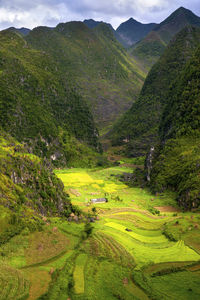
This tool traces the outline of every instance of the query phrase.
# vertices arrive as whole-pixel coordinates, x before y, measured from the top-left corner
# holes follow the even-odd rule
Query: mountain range
[[[77,91],[89,105],[99,129],[102,129],[111,125],[113,121],[129,108],[138,95],[144,80],[146,73],[142,71],[140,67],[130,56],[114,37],[112,29],[106,24],[102,23],[93,29],[88,28],[83,22],[68,22],[70,23],[60,24],[54,29],[50,29],[46,27],[38,27],[31,31],[26,40],[32,47],[40,51],[44,51],[50,55],[52,59],[56,60],[57,66],[62,73],[62,76],[68,78],[72,83]]]
[[[199,18],[190,11],[181,7],[165,20],[159,24],[142,24],[132,19],[124,23],[115,31],[110,24],[88,20],[81,22],[71,22],[58,24],[55,28],[37,27],[32,30],[11,28],[0,32],[1,47],[0,52],[0,125],[4,133],[13,137],[15,141],[25,145],[25,151],[53,163],[55,167],[64,166],[92,166],[101,165],[106,162],[99,139],[99,131],[112,141],[113,145],[122,146],[127,156],[132,157],[144,156],[152,145],[162,144],[167,139],[174,138],[172,129],[183,125],[176,125],[167,118],[169,107],[175,107],[176,103],[168,104],[170,92],[174,83],[174,79],[178,77],[192,57],[200,41]],[[129,37],[135,45],[127,51],[119,41],[119,36]],[[147,71],[150,67],[157,60],[146,78]],[[146,55],[142,54],[142,47],[146,51]],[[178,120],[170,113],[174,120]]]
[[[197,16],[191,11],[182,7],[180,7],[175,11],[167,18],[159,24],[153,28],[153,30],[149,32],[146,36],[137,43],[130,48],[130,53],[138,60],[146,64],[149,69],[158,59],[164,51],[164,50],[176,34],[187,25],[191,25],[195,26],[200,27],[200,17]]]

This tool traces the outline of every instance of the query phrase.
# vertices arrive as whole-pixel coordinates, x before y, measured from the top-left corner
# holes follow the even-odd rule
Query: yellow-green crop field
[[[115,300],[119,299],[128,300],[168,299],[195,300],[200,300],[200,218],[198,213],[187,212],[183,213],[178,209],[173,196],[169,194],[153,195],[146,189],[132,187],[121,180],[123,173],[131,173],[132,169],[122,166],[103,169],[78,169],[58,170],[54,171],[63,182],[66,190],[70,196],[72,203],[81,208],[87,217],[92,219],[92,233],[87,237],[83,216],[73,221],[73,216],[49,218],[40,232],[24,232],[11,238],[9,242],[0,247],[0,261],[1,265],[0,286],[0,300],[22,299],[35,300],[62,300],[66,299],[77,300]],[[104,197],[108,199],[108,203],[91,204],[90,199]],[[0,221],[2,226],[7,226],[6,207],[1,213]],[[160,207],[160,214],[154,207]],[[9,278],[10,286],[4,278]]]
[[[125,173],[132,173],[132,168],[123,167],[119,166],[105,169],[97,169],[93,170],[89,169],[78,169],[56,170],[55,173],[62,181],[64,183],[65,189],[69,194],[73,203],[83,206],[83,205],[88,203],[91,199],[95,198],[99,198],[106,197],[109,201],[105,204],[97,205],[103,208],[126,207],[132,207],[137,206],[141,208],[148,208],[149,206],[170,205],[176,205],[172,197],[165,195],[155,197],[150,193],[144,189],[138,188],[132,188],[127,185],[119,180],[119,176]]]
[[[193,275],[188,266],[195,265],[194,270],[199,270],[200,256],[200,232],[199,228],[200,220],[198,214],[184,213],[177,209],[177,205],[172,194],[152,195],[148,190],[136,187],[131,187],[121,180],[123,173],[131,173],[132,169],[122,166],[92,170],[74,169],[56,171],[57,175],[63,182],[66,190],[69,194],[73,204],[79,205],[86,211],[91,212],[94,207],[98,214],[98,221],[95,222],[92,236],[84,242],[81,248],[81,255],[76,258],[73,276],[75,283],[74,289],[75,295],[72,299],[107,299],[115,299],[107,288],[109,282],[111,291],[114,287],[117,292],[117,299],[174,299],[176,292],[166,288],[168,294],[174,296],[170,298],[158,287],[163,286],[163,282],[172,282],[172,276],[176,279],[175,283],[181,290],[181,285],[178,280],[180,273],[186,282]],[[196,299],[198,292],[200,300],[200,287],[198,291],[196,280],[200,281],[200,275],[196,272],[194,281],[190,288],[191,295]],[[109,202],[92,204],[89,201],[94,198],[101,198],[106,197]],[[187,299],[188,293],[185,289],[183,293],[178,293],[180,299]],[[152,214],[156,207],[161,207],[161,214]],[[154,279],[150,280],[151,276],[159,276],[159,280]],[[83,263],[82,257],[87,257],[87,264]],[[145,272],[151,265],[152,271]],[[115,268],[115,276],[111,273]],[[121,280],[125,283],[121,287]],[[105,282],[104,274],[108,280]],[[195,241],[191,236],[195,235]],[[119,290],[120,285],[123,293]],[[175,270],[177,276],[173,275]]]

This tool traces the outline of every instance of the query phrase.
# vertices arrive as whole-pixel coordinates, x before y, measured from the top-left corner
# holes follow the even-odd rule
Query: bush
[[[92,227],[91,223],[88,222],[85,224],[84,231],[85,232],[87,237],[89,237],[92,233],[93,229],[93,225]]]

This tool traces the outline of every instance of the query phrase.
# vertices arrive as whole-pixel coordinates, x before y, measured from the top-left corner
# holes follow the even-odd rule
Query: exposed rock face
[[[14,211],[23,206],[24,208],[29,207],[43,215],[51,215],[56,214],[61,215],[66,211],[70,212],[72,207],[68,196],[64,191],[64,187],[63,184],[52,171],[50,166],[44,161],[35,155],[27,153],[26,149],[23,146],[12,141],[12,143],[9,141],[10,137],[6,135],[4,140],[4,135],[0,134],[0,149],[1,153],[0,164],[0,204]]]
[[[152,167],[153,155],[155,149],[153,145],[150,149],[149,154],[148,152],[146,160],[145,165],[147,173],[146,177],[148,182],[150,182],[151,178],[150,177]]]

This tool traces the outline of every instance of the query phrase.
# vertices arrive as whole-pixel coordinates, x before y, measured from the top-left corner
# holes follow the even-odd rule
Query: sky
[[[177,0],[0,0],[0,30],[13,26],[17,28],[26,27],[31,29],[38,26],[47,26],[54,27],[59,23],[77,20],[81,21],[92,18],[98,21],[104,21],[112,24],[115,29],[123,22],[127,20],[131,17],[143,23],[147,23],[154,22],[159,23],[169,16],[173,11],[182,6],[191,10],[197,15],[200,16],[200,0],[187,0],[183,1]]]

